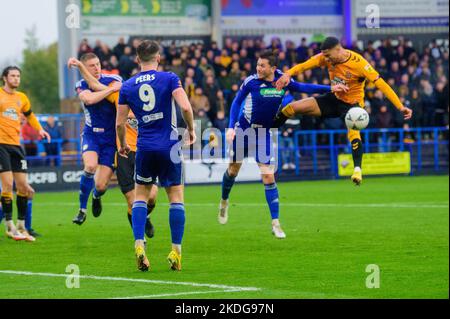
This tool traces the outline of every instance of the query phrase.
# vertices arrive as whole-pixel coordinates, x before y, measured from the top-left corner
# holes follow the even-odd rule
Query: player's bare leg
[[[296,115],[305,115],[309,116],[320,117],[322,114],[320,110],[319,106],[315,98],[308,98],[299,100],[289,104],[277,112],[276,117],[275,115],[273,127],[278,128],[282,126],[286,121],[286,120],[295,116]]]
[[[98,155],[96,152],[88,151],[89,152],[84,152],[82,156],[84,165],[84,172],[81,178],[80,183],[80,193],[79,197],[80,207],[77,216],[72,220],[74,224],[81,225],[84,223],[86,219],[87,205],[90,194],[94,186],[94,178],[98,165]]]
[[[112,168],[104,165],[99,165],[95,177],[95,186],[92,199],[92,212],[94,217],[98,217],[101,215],[102,211],[101,197],[106,193],[110,180],[113,174]]]
[[[18,232],[16,226],[14,225],[12,213],[13,213],[13,173],[10,171],[0,173],[0,177],[2,186],[1,201],[4,214],[6,230],[6,235],[10,238],[16,240],[25,240],[25,236],[24,236]]]
[[[28,207],[29,187],[27,180],[27,173],[22,173],[14,172],[13,176],[16,186],[17,191],[16,202],[18,214],[17,223],[17,231],[24,236],[26,241],[33,242],[35,241],[35,238],[28,233],[25,226],[25,220],[27,212]]]
[[[360,186],[362,182],[362,166],[363,152],[363,148],[361,136],[360,132],[355,130],[348,130],[348,138],[352,146],[352,153],[354,165],[354,172],[351,178],[352,182],[357,186]]]
[[[268,206],[271,214],[272,222],[272,232],[275,237],[279,239],[283,239],[286,238],[286,235],[282,229],[280,224],[279,217],[279,196],[274,173],[275,171],[275,165],[258,164],[260,169],[263,183],[265,187],[265,193]]]
[[[167,195],[170,203],[170,213],[169,219],[171,231],[172,243],[172,249],[167,258],[168,261],[172,270],[179,271],[181,270],[181,263],[182,249],[181,245],[184,232],[185,220],[184,197],[184,185],[179,185],[177,186],[173,186],[166,188]]]
[[[234,184],[235,180],[239,173],[240,169],[242,165],[242,162],[231,162],[228,168],[224,175],[222,185],[222,197],[219,206],[218,220],[220,224],[226,224],[228,220],[229,196],[231,189]]]

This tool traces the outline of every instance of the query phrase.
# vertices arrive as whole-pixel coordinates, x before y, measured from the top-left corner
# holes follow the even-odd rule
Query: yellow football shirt
[[[20,132],[21,126],[20,117],[20,113],[25,113],[30,111],[31,107],[29,100],[25,94],[20,92],[10,93],[6,92],[3,88],[0,88],[0,144],[16,145],[20,145]]]

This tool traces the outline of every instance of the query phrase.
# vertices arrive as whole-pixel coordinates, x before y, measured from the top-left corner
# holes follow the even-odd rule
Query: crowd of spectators
[[[220,129],[226,128],[231,104],[241,84],[246,77],[254,73],[259,52],[270,48],[279,50],[279,69],[284,71],[320,52],[318,43],[308,43],[304,37],[298,47],[291,40],[283,44],[278,38],[274,38],[269,45],[260,39],[244,39],[238,42],[227,37],[221,50],[215,41],[208,45],[200,44],[178,47],[174,44],[163,48],[161,70],[172,71],[179,76],[190,99],[197,119],[207,126],[214,126]],[[415,115],[408,123],[404,123],[402,116],[370,82],[366,88],[366,106],[371,116],[371,127],[387,128],[408,126],[417,127],[444,126],[448,125],[448,96],[449,56],[448,47],[440,46],[435,40],[418,52],[410,41],[401,37],[397,39],[385,39],[375,46],[374,42],[368,42],[362,49],[355,44],[351,49],[363,55],[395,90],[405,105],[413,109]],[[98,40],[92,48],[86,39],[80,44],[79,55],[92,51],[100,57],[104,73],[118,74],[126,80],[138,71],[136,60],[136,49],[141,40],[134,39],[128,43],[122,37],[113,48]],[[299,125],[301,129],[343,128],[341,120],[328,120],[303,118]],[[318,68],[298,75],[297,81],[309,83],[330,84],[326,68]],[[290,96],[288,91],[286,99],[298,99],[304,97],[297,94]]]
[[[261,51],[268,49],[277,49],[279,53],[279,69],[286,71],[294,65],[305,61],[314,55],[320,53],[320,43],[308,43],[304,37],[297,47],[291,40],[283,44],[278,38],[273,38],[269,44],[258,38],[249,38],[237,41],[227,37],[221,50],[215,41],[207,45],[201,43],[178,47],[174,44],[164,47],[160,70],[171,71],[179,76],[191,102],[196,120],[201,121],[202,128],[215,127],[221,130],[227,128],[230,108],[242,82],[250,75],[256,73],[256,62]],[[439,44],[434,40],[419,50],[414,47],[411,40],[400,37],[395,39],[388,39],[367,43],[361,47],[356,43],[348,49],[354,50],[368,60],[399,96],[405,106],[410,107],[414,112],[411,120],[405,122],[402,115],[395,108],[371,82],[366,84],[366,108],[370,115],[370,128],[395,128],[448,126],[449,100],[449,56],[448,45]],[[105,73],[119,74],[125,81],[139,71],[136,61],[136,49],[141,39],[133,39],[127,42],[121,37],[117,44],[112,48],[98,40],[92,48],[86,39],[80,45],[79,56],[92,51],[99,56]],[[339,119],[325,119],[300,116],[296,121],[290,121],[282,130],[282,144],[291,145],[293,133],[298,129],[306,130],[321,129],[343,129],[345,124]],[[330,81],[327,70],[323,67],[307,71],[297,76],[296,81],[329,85]],[[308,95],[287,92],[283,104],[306,97]]]

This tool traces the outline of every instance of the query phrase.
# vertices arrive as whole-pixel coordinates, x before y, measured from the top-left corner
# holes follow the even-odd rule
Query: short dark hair
[[[339,40],[335,37],[327,37],[323,42],[321,45],[320,50],[328,50],[333,48],[340,44]]]
[[[274,66],[276,67],[278,64],[278,50],[273,50],[275,51],[269,50],[265,50],[267,51],[262,52],[259,57],[261,59],[265,59],[269,61],[269,65],[273,67]]]
[[[154,41],[149,40],[145,40],[141,42],[141,43],[137,48],[137,55],[139,58],[141,62],[150,62],[154,60],[159,52],[160,52],[160,47],[158,43]]]
[[[98,56],[96,54],[92,53],[87,53],[83,54],[80,58],[80,61],[83,63],[87,62],[89,60],[97,58],[98,60]]]
[[[3,78],[8,76],[11,71],[19,71],[19,73],[23,73],[22,72],[20,68],[16,66],[9,66],[5,68],[2,73],[2,81],[4,82]]]
[[[8,76],[10,71],[19,71],[20,73],[22,72],[20,68],[16,66],[9,66],[5,68],[2,73],[2,77],[6,77]]]

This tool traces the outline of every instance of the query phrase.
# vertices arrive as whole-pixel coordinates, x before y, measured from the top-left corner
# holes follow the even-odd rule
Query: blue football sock
[[[185,209],[183,203],[174,203],[170,205],[169,215],[169,219],[171,231],[172,239],[172,244],[181,245],[182,240],[184,232],[185,224]]]
[[[107,191],[99,191],[95,188],[94,187],[93,197],[95,198],[99,198],[103,196],[106,192]]]
[[[228,200],[229,196],[230,193],[235,181],[235,177],[231,177],[228,172],[228,169],[223,176],[222,187],[222,199],[224,200]]]
[[[270,211],[272,219],[278,219],[279,217],[279,196],[277,187],[276,183],[272,183],[274,184],[269,184],[265,185],[265,192],[266,198]]]
[[[31,230],[32,226],[32,201],[33,200],[29,199],[27,205],[27,212],[25,218],[25,227],[27,231]]]
[[[93,174],[85,172],[84,173],[81,177],[80,184],[80,193],[79,195],[80,209],[86,210],[87,208],[87,203],[91,192],[94,186],[94,174]]]
[[[133,232],[135,240],[144,240],[145,227],[147,215],[147,203],[143,201],[137,201],[133,203],[132,214],[132,222]]]

